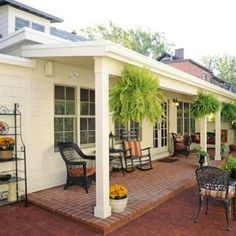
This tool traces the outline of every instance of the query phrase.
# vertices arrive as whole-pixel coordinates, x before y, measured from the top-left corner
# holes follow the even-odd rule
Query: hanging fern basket
[[[201,118],[212,113],[214,114],[221,109],[221,104],[219,100],[214,95],[205,93],[202,91],[198,92],[198,93],[196,101],[192,104],[192,108],[191,111],[194,118]]]
[[[165,97],[159,90],[159,80],[148,69],[135,67],[135,66],[128,65],[124,67],[121,78],[118,82],[117,85],[110,89],[110,97],[109,101],[110,111],[113,112],[113,119],[125,124],[130,120],[137,122],[141,122],[142,120],[146,118],[152,123],[157,122],[155,121],[163,115],[161,103],[165,101]]]

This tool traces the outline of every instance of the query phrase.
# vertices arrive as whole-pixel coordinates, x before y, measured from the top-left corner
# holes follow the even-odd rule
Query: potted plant
[[[0,138],[0,160],[8,160],[12,158],[13,156],[13,152],[15,143],[15,139],[10,137],[4,137]]]
[[[145,68],[140,68],[135,66],[127,65],[123,69],[121,78],[115,86],[110,89],[109,106],[112,113],[113,119],[120,122],[124,124],[131,120],[137,122],[141,122],[145,118],[151,122],[151,123],[155,123],[157,119],[162,117],[164,115],[162,109],[162,102],[166,101],[166,99],[162,92],[159,89],[159,80],[152,72]]]
[[[224,144],[223,142],[221,145],[221,158],[222,160],[226,159],[229,153],[229,146]]]
[[[119,213],[124,211],[126,207],[128,199],[128,192],[127,188],[122,185],[115,184],[110,186],[110,203],[112,212]]]
[[[235,157],[231,155],[227,158],[227,160],[222,164],[221,164],[220,168],[228,172],[230,176],[232,179],[236,179],[236,157]]]
[[[219,100],[213,94],[209,94],[202,92],[204,91],[199,91],[197,97],[196,101],[192,104],[191,112],[194,118],[201,118],[212,113],[214,114],[221,109],[221,104]]]
[[[207,159],[206,159],[208,155],[207,152],[202,149],[202,147],[199,148],[201,149],[196,150],[196,154],[199,159],[198,158],[198,162],[202,168],[203,165],[205,165],[209,164],[207,163]]]

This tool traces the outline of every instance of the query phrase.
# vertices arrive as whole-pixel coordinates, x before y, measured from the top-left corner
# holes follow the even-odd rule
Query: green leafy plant
[[[236,171],[236,158],[234,156],[230,155],[224,163],[220,165],[220,168],[228,172],[229,172],[230,175],[232,173],[230,172]]]
[[[201,148],[197,150],[196,149],[196,154],[199,156],[207,156],[208,155],[206,151],[205,151]]]
[[[232,102],[230,103],[224,103],[222,104],[222,108],[221,112],[222,120],[225,122],[231,123],[236,120],[236,103],[232,103]]]
[[[113,119],[118,121],[122,123],[126,123],[130,120],[137,122],[141,122],[145,118],[149,120],[152,123],[157,122],[155,121],[163,115],[161,103],[166,100],[162,92],[158,91],[159,83],[158,78],[154,76],[154,74],[145,68],[140,68],[130,65],[126,65],[122,73],[122,77],[115,86],[110,89],[110,97],[109,101],[110,111],[113,112]]]
[[[192,108],[191,111],[194,118],[199,118],[203,117],[212,113],[214,114],[221,109],[221,104],[219,100],[214,95],[205,93],[203,91],[199,91],[197,97],[196,101],[192,104]]]

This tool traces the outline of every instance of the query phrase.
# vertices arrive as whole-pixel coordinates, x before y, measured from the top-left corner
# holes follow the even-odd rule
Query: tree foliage
[[[110,107],[110,111],[113,112],[113,119],[125,124],[130,120],[137,122],[141,122],[146,117],[151,123],[155,123],[157,119],[163,115],[161,103],[166,100],[165,99],[164,95],[158,90],[159,82],[157,78],[148,69],[135,67],[136,66],[126,65],[122,73],[122,77],[115,86],[110,89],[110,98],[109,103]]]
[[[196,101],[192,104],[192,108],[191,111],[194,118],[199,118],[203,117],[212,113],[215,114],[221,108],[221,104],[219,100],[213,94],[209,94],[202,92],[204,91],[199,91],[197,97]]]
[[[135,29],[130,29],[126,30],[118,26],[110,21],[107,27],[103,24],[99,24],[93,27],[90,27],[80,30],[79,34],[91,40],[109,40],[116,43],[133,50],[146,56],[151,57],[156,60],[163,52],[167,52],[173,44],[167,42],[164,33],[154,32],[154,33],[142,30],[140,27]]]
[[[236,87],[236,57],[226,54],[221,55],[209,56],[209,55],[202,58],[203,63],[208,67],[213,70],[214,74],[220,78],[226,81],[235,85]]]

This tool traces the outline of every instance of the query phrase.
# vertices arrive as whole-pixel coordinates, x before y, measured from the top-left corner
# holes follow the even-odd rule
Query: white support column
[[[94,209],[94,214],[95,216],[103,219],[111,215],[111,209],[109,199],[109,184],[110,186],[109,177],[109,76],[107,68],[106,69],[105,59],[101,57],[94,58],[95,62],[95,80],[96,118],[96,206]]]
[[[206,151],[207,151],[207,116],[202,117],[204,118],[200,118],[200,148],[201,146],[203,150]]]
[[[221,111],[218,111],[215,116],[215,160],[221,160]]]

